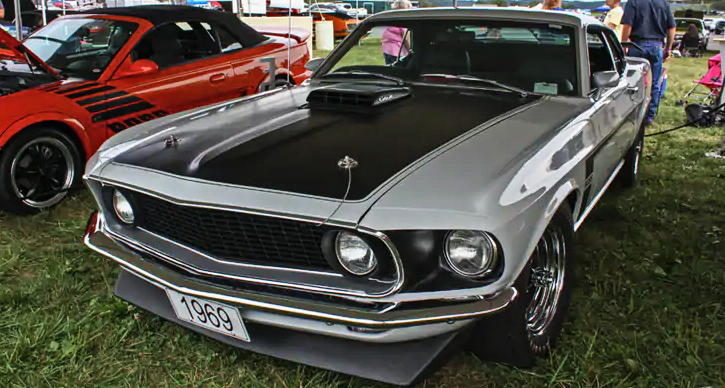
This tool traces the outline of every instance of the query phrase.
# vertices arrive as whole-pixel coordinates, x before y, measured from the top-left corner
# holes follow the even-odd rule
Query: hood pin
[[[180,141],[180,139],[179,139],[172,134],[165,140],[165,148],[175,147]]]

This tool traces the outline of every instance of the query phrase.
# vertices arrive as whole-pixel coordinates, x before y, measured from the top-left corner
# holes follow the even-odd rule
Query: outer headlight
[[[338,233],[335,239],[335,250],[337,258],[343,268],[352,274],[361,276],[370,274],[377,267],[377,259],[371,247],[362,239],[355,234],[343,231]]]
[[[458,274],[468,277],[476,277],[481,275],[493,267],[497,259],[497,248],[495,243],[489,235],[481,231],[461,230],[457,230],[448,234],[445,243],[444,252],[448,265]]]
[[[121,192],[115,189],[112,195],[112,204],[115,212],[118,218],[123,222],[127,224],[133,224],[134,220],[134,213],[131,204]]]

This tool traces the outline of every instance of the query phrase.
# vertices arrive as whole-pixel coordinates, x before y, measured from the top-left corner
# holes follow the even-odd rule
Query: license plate
[[[240,315],[238,309],[225,305],[179,293],[170,289],[166,289],[167,295],[171,303],[178,318],[184,321],[248,342],[250,341],[248,334]]]

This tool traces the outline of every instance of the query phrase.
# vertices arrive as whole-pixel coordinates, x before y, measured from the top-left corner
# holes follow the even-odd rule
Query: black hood
[[[414,86],[407,90],[405,98],[392,99],[377,110],[353,111],[328,107],[319,108],[305,103],[311,89],[300,87],[250,102],[259,108],[235,112],[246,104],[230,108],[222,114],[179,123],[173,133],[180,142],[166,149],[163,141],[147,144],[117,157],[115,162],[148,168],[182,176],[187,176],[215,182],[339,199],[343,197],[347,188],[348,172],[337,165],[347,155],[359,163],[352,171],[352,180],[347,200],[362,200],[387,180],[412,163],[462,134],[496,117],[539,98],[534,95],[523,99],[514,93],[421,86]]]

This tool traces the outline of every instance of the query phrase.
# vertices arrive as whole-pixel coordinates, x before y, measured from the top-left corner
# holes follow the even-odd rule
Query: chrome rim
[[[12,188],[16,195],[26,205],[35,208],[45,208],[56,204],[64,198],[74,179],[75,169],[75,163],[70,149],[60,140],[50,137],[41,137],[33,140],[24,145],[17,153],[11,164],[10,179]]]
[[[550,225],[546,230],[539,241],[532,257],[531,268],[531,276],[529,287],[533,295],[526,312],[527,329],[531,338],[540,337],[546,332],[554,317],[563,290],[565,270],[566,249],[564,236],[560,228]]]

